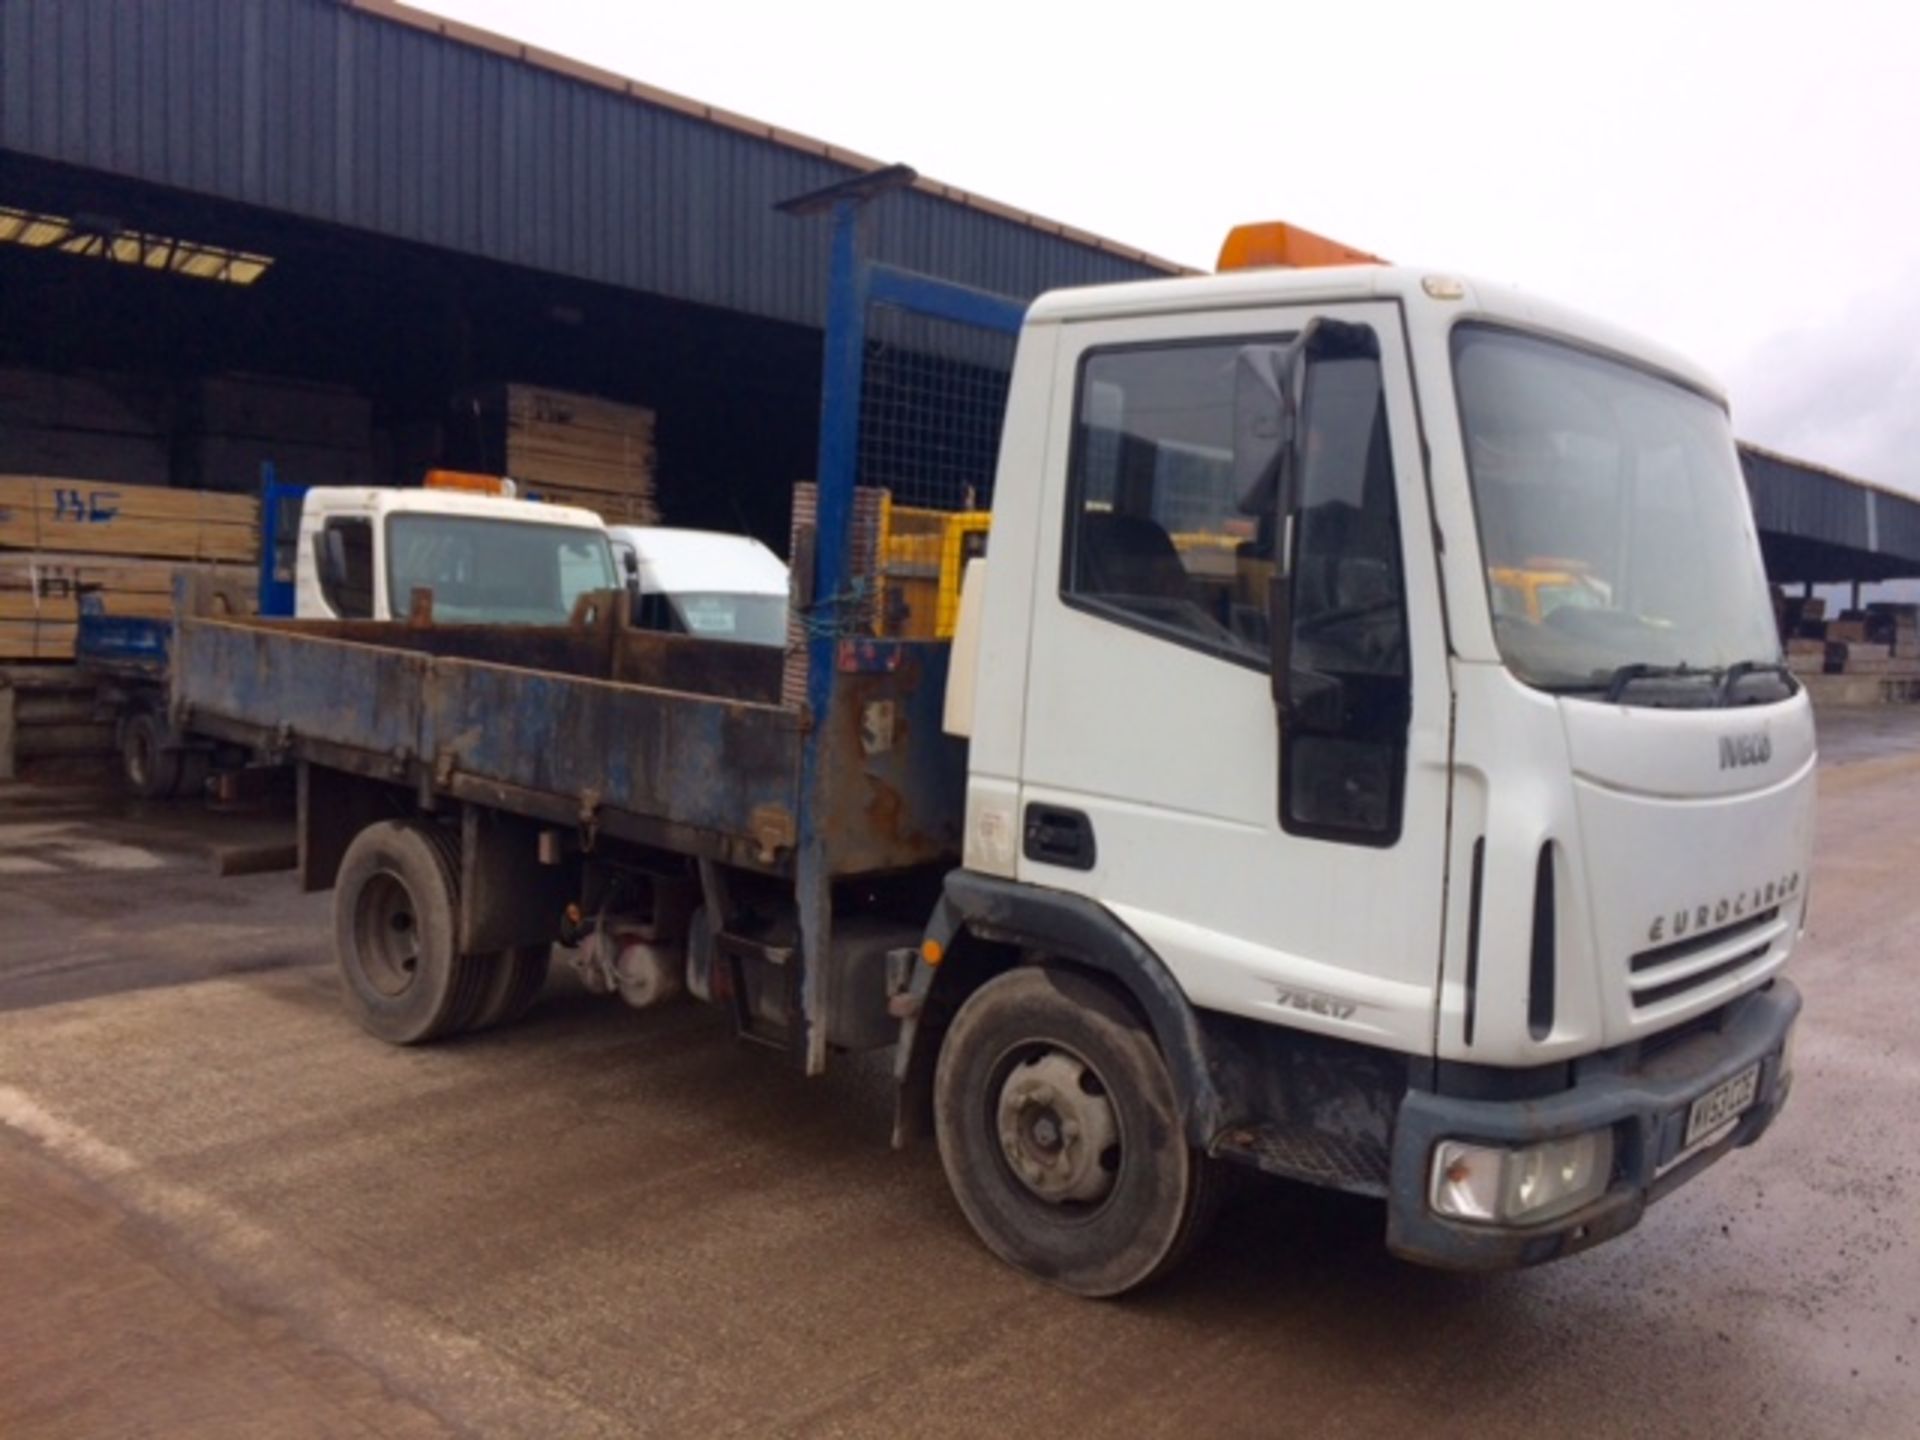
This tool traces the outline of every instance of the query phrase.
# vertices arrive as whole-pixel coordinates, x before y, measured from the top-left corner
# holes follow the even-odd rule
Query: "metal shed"
[[[170,0],[160,5],[117,0],[8,0],[0,9],[0,150],[560,275],[782,321],[818,326],[824,313],[827,245],[823,226],[798,224],[774,211],[775,202],[878,167],[868,158],[384,0]],[[1004,294],[1027,298],[1046,288],[1176,271],[1172,263],[925,179],[875,214],[869,248],[876,257]]]
[[[1920,498],[1882,488],[1851,476],[1751,444],[1742,444],[1739,451],[1771,580],[1780,584],[1871,582],[1920,576]]]
[[[174,392],[160,441],[174,484],[207,484],[177,458],[195,443],[189,385],[194,378],[241,374],[338,387],[371,402],[375,443],[367,479],[407,484],[433,463],[497,469],[463,432],[459,398],[499,381],[525,382],[642,405],[656,412],[657,488],[670,522],[744,528],[784,544],[791,486],[814,472],[829,255],[827,222],[779,213],[776,202],[882,168],[870,158],[384,0],[5,0],[0,5],[0,208],[67,218],[104,236],[161,236],[265,261],[251,285],[220,285],[64,253],[0,243],[0,372],[113,378]],[[1019,299],[1056,287],[1168,274],[1176,265],[923,177],[868,208],[865,253],[878,260]],[[879,336],[902,356],[913,346],[979,366],[971,337],[925,329]],[[32,468],[48,453],[10,437],[0,402],[0,470]]]

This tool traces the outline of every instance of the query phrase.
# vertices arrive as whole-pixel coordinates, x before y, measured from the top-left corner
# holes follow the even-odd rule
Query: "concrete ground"
[[[1176,1436],[1920,1435],[1920,1061],[1910,1018],[1920,1007],[1920,720],[1827,723],[1812,938],[1793,966],[1808,999],[1795,1097],[1772,1134],[1659,1205],[1629,1238],[1535,1272],[1467,1279],[1406,1267],[1382,1252],[1377,1207],[1278,1183],[1253,1186],[1172,1284],[1121,1304],[1076,1302],[1004,1269],[975,1242],[949,1198],[933,1151],[890,1153],[885,1070],[871,1064],[802,1084],[691,1005],[639,1016],[556,983],[522,1027],[414,1052],[381,1047],[343,1018],[327,964],[327,897],[298,897],[287,876],[209,879],[203,846],[240,832],[191,813],[0,788],[0,1436],[43,1436],[1158,1435]]]

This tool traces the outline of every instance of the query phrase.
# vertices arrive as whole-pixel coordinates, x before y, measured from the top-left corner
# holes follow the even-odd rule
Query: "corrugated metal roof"
[[[1771,576],[1779,582],[1869,580],[1920,575],[1920,499],[1757,446],[1741,443],[1740,455]]]
[[[872,160],[384,0],[7,0],[0,8],[0,149],[589,280],[800,323],[818,324],[825,308],[826,224],[778,215],[773,203],[873,168]],[[1170,263],[926,180],[874,207],[870,248],[877,257],[1008,295],[1167,273]]]

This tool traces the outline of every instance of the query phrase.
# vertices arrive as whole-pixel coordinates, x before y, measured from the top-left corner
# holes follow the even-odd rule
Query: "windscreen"
[[[438,514],[401,514],[388,519],[389,593],[394,611],[405,614],[414,589],[431,590],[435,620],[460,623],[557,625],[567,623],[576,600],[583,593],[617,588],[610,548],[604,532],[567,526]]]
[[[785,643],[787,624],[787,596],[717,592],[676,593],[667,597],[677,623],[672,627],[696,637],[756,645],[779,646]]]
[[[1733,666],[1777,666],[1781,654],[1727,413],[1711,400],[1667,379],[1568,346],[1490,327],[1464,326],[1454,333],[1456,384],[1497,642],[1508,667],[1527,684],[1564,692],[1602,691],[1624,698],[1624,681],[1644,672],[1671,684],[1699,680],[1706,691]]]

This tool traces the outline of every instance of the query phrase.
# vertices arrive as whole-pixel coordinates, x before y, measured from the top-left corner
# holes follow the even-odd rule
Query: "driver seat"
[[[1075,589],[1082,594],[1130,596],[1182,600],[1191,598],[1191,588],[1185,566],[1165,529],[1151,519],[1135,515],[1102,511],[1087,511],[1081,516],[1076,554]]]

